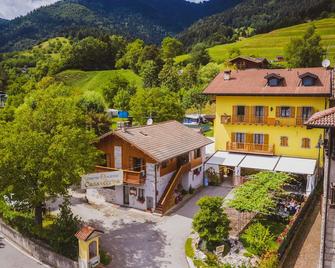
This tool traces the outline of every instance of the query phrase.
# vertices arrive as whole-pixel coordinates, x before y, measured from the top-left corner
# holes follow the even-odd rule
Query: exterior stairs
[[[170,180],[162,196],[159,201],[158,205],[156,206],[155,213],[157,213],[163,215],[171,208],[175,205],[175,195],[174,195],[176,187],[181,183],[183,176],[185,173],[190,171],[191,169],[191,163],[189,162],[180,167],[179,169]]]

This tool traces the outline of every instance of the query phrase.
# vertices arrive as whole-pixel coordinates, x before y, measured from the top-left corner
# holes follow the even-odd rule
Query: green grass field
[[[228,52],[230,48],[235,47],[239,48],[242,55],[261,57],[265,57],[272,61],[277,56],[283,56],[285,46],[289,43],[292,38],[302,37],[309,25],[314,24],[317,29],[317,33],[322,37],[322,45],[328,51],[327,57],[331,59],[334,63],[335,49],[335,18],[327,18],[329,19],[324,19],[280,29],[264,34],[256,35],[231,44],[219,45],[209,48],[209,53],[212,59],[217,62],[224,62],[228,57]],[[189,57],[186,55],[182,55],[176,58],[176,62],[180,62],[185,60]]]
[[[65,86],[72,88],[76,90],[80,90],[81,92],[90,91],[94,91],[101,92],[104,87],[108,84],[112,77],[119,75],[127,79],[130,83],[134,83],[136,86],[141,87],[142,85],[142,81],[140,77],[130,70],[116,70],[94,71],[67,70],[56,75],[56,81],[63,82]]]

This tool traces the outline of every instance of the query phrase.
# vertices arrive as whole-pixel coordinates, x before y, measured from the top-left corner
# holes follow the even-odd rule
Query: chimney
[[[225,80],[230,80],[231,78],[231,70],[227,70],[229,71],[224,71],[224,80],[227,81]]]

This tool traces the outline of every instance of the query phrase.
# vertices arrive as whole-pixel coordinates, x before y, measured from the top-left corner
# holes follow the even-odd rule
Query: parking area
[[[100,228],[105,232],[102,237],[102,246],[112,254],[112,261],[110,267],[119,267],[117,268],[130,267],[134,268],[141,267],[150,267],[154,268],[169,267],[180,268],[187,267],[187,264],[184,253],[184,244],[192,229],[192,219],[198,208],[196,204],[197,200],[204,196],[220,196],[224,197],[231,191],[231,187],[212,187],[210,186],[197,193],[191,198],[180,208],[170,215],[162,217],[153,215],[149,213],[140,211],[134,209],[122,208],[109,204],[98,206],[93,206],[80,202],[80,196],[74,194],[72,205],[73,212],[81,217],[86,222]]]

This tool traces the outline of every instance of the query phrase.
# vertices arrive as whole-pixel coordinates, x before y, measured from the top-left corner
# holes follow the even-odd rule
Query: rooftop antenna
[[[151,113],[150,114],[150,115],[147,121],[147,125],[149,126],[153,124],[153,121]]]
[[[326,59],[322,61],[322,65],[324,68],[328,68],[329,67],[331,63],[329,59]]]

